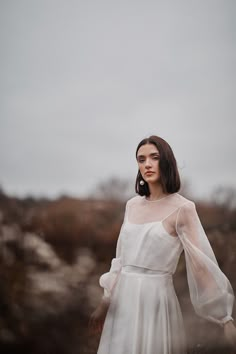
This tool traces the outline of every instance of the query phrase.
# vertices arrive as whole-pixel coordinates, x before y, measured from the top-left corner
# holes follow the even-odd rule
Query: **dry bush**
[[[99,275],[109,269],[111,259],[115,254],[116,243],[124,213],[124,201],[89,199],[85,200],[63,197],[53,201],[30,199],[20,200],[0,195],[1,248],[0,257],[1,266],[0,273],[0,351],[5,354],[9,353],[40,354],[55,353],[60,354],[95,353],[100,336],[90,336],[87,330],[87,323],[90,314],[98,302],[102,292],[98,284]],[[236,263],[236,210],[220,205],[203,202],[197,204],[197,209],[221,268],[230,280],[234,289],[236,289],[235,267]],[[233,354],[226,345],[220,328],[201,319],[195,315],[189,298],[184,257],[182,256],[174,279],[176,289],[183,312],[190,349],[188,354]]]

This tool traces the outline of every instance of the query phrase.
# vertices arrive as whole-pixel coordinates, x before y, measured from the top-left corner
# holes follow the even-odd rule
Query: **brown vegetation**
[[[111,259],[115,253],[116,242],[124,212],[124,202],[115,200],[96,200],[90,199],[82,200],[64,197],[52,201],[44,199],[36,200],[32,198],[20,199],[9,197],[1,191],[0,196],[0,311],[0,352],[16,354],[20,353],[29,354],[60,354],[95,353],[99,337],[90,337],[87,328],[87,322],[90,314],[98,302],[102,293],[98,283],[99,275],[108,270]],[[221,267],[230,280],[234,289],[236,289],[235,267],[236,263],[236,210],[221,204],[198,203],[197,207],[199,214]],[[200,319],[194,313],[189,299],[186,279],[184,258],[182,256],[174,279],[177,292],[183,310],[189,342],[191,354],[233,354],[225,344],[221,328]]]

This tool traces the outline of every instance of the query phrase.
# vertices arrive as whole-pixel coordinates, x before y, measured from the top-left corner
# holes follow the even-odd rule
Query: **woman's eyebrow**
[[[149,156],[152,156],[150,157],[155,156],[157,156],[155,155],[160,156],[159,152],[153,152],[155,153],[150,153]],[[137,158],[142,158],[146,157],[146,155],[138,155]]]

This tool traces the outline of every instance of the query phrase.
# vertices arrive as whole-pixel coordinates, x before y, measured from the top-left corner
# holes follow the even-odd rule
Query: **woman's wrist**
[[[224,327],[226,323],[233,322],[234,321],[232,317],[229,315],[225,316],[221,321],[221,322],[223,326]]]
[[[232,325],[233,323],[233,319],[230,319],[224,323],[223,326],[224,327],[229,326],[227,325]]]
[[[110,297],[104,296],[103,294],[101,302],[103,306],[104,305],[108,306],[110,303]]]

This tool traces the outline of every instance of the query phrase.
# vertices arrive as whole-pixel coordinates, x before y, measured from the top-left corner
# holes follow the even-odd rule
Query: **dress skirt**
[[[123,267],[112,295],[111,300],[105,321],[98,350],[98,354],[185,354],[185,339],[182,315],[178,300],[174,289],[172,275],[153,271],[151,272],[142,268],[134,267]]]

